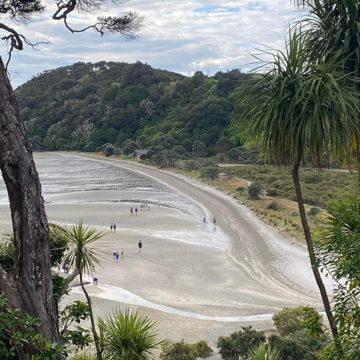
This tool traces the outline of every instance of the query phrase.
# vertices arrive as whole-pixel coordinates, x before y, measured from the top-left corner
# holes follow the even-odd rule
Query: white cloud
[[[286,27],[290,19],[297,16],[296,9],[289,0],[262,0],[258,1],[244,0],[233,1],[219,0],[189,0],[167,1],[155,0],[151,3],[147,0],[131,0],[117,9],[113,6],[109,7],[110,12],[134,10],[145,16],[145,27],[137,40],[129,42],[115,35],[101,37],[93,31],[79,34],[72,34],[64,27],[63,23],[52,20],[50,16],[54,6],[54,0],[46,0],[48,11],[20,30],[31,40],[49,38],[52,44],[40,46],[40,51],[34,51],[28,48],[12,57],[11,70],[16,71],[18,75],[12,80],[15,87],[42,70],[68,65],[78,61],[93,62],[101,60],[132,62],[139,60],[148,63],[156,68],[161,68],[191,75],[197,70],[209,69],[211,75],[220,70],[237,67],[250,68],[248,64],[253,61],[248,52],[256,52],[253,48],[258,46],[254,42],[265,44],[275,48],[283,47]],[[80,28],[94,22],[94,17],[75,16],[70,22],[73,27]],[[6,57],[6,48],[1,48],[1,55]]]

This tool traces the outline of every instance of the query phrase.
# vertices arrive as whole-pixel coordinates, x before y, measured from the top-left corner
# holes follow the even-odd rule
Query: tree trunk
[[[16,253],[15,268],[7,274],[0,264],[0,290],[8,299],[8,305],[41,320],[41,324],[37,331],[42,333],[47,340],[60,342],[60,338],[56,314],[56,308],[53,296],[50,256],[49,233],[43,198],[41,192],[41,186],[32,155],[32,151],[28,143],[24,125],[21,119],[19,108],[1,57],[0,58],[0,167],[7,189],[10,205]]]
[[[358,184],[359,190],[358,188],[359,193],[358,195],[360,198],[360,151],[359,144],[356,152],[357,156],[357,163],[358,179]]]
[[[92,308],[90,296],[88,294],[84,285],[83,286],[83,281],[82,272],[80,272],[80,281],[82,289],[86,297],[89,307],[90,317],[92,328],[93,335],[96,349],[97,354],[97,358],[98,360],[102,360],[102,353],[100,347],[98,338],[96,330],[94,318]]]
[[[334,323],[333,315],[331,309],[329,300],[326,289],[323,282],[319,271],[317,267],[317,263],[314,248],[313,242],[311,236],[310,229],[307,221],[302,193],[300,184],[299,173],[299,168],[302,154],[299,151],[298,157],[292,171],[293,180],[295,188],[300,215],[304,232],[313,273],[321,295],[322,300],[325,310],[330,326],[332,334],[336,343],[338,336],[338,332],[337,328]]]

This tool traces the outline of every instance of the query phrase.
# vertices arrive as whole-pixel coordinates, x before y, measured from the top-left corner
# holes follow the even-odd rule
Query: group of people
[[[119,254],[119,252],[115,249],[114,248],[112,253],[113,255],[113,260],[116,260],[117,263],[119,259],[119,256],[123,259],[124,257],[124,250],[125,249],[121,248],[120,256]],[[140,253],[143,245],[142,242],[142,240],[139,240],[138,247]]]
[[[116,260],[117,264],[118,263],[119,257],[119,252],[115,249],[113,249],[113,259]],[[123,248],[121,248],[121,251],[120,254],[122,260],[124,257],[124,252]]]
[[[142,203],[140,208],[142,209],[140,210],[148,210],[149,212],[150,208],[150,204],[144,203]]]
[[[130,215],[133,215],[134,211],[133,207],[131,207],[130,210]],[[135,206],[135,213],[137,217],[138,210],[137,206],[136,208]]]
[[[214,215],[213,220],[214,232],[216,229],[216,219]],[[206,221],[206,217],[204,217],[203,220],[203,227],[206,227],[206,223],[207,225]]]
[[[115,223],[111,223],[110,228],[111,232],[114,232],[112,231],[116,232],[116,224]]]

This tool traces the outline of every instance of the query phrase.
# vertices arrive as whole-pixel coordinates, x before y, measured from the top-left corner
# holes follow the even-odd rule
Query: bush
[[[173,342],[169,340],[165,340],[162,346],[162,351],[160,355],[160,359],[165,360],[194,360],[198,357],[205,358],[210,356],[213,351],[206,341],[200,341],[194,344],[189,344],[182,340],[178,342]]]
[[[278,201],[275,200],[273,201],[269,204],[267,208],[271,210],[277,211],[282,209],[282,204]]]
[[[185,156],[186,155],[186,151],[184,147],[180,145],[177,145],[173,147],[172,151],[176,152],[177,154],[181,156]]]
[[[95,152],[96,150],[95,144],[92,142],[88,143],[86,146],[85,144],[84,151],[87,152]]]
[[[311,355],[310,349],[303,345],[298,341],[294,339],[290,339],[278,336],[279,335],[271,335],[268,339],[269,343],[272,348],[276,348],[279,352],[281,360],[309,360],[313,359],[314,360],[319,359],[316,357],[312,357]]]
[[[287,336],[291,334],[295,333],[299,331],[304,331],[305,327],[305,323],[309,321],[309,319],[317,319],[318,324],[317,328],[322,327],[321,318],[318,312],[313,308],[305,306],[300,306],[295,308],[284,308],[273,316],[274,325],[279,332],[281,336]]]
[[[230,336],[226,337],[223,336],[218,338],[217,347],[220,349],[219,352],[222,358],[226,360],[232,360],[242,358],[247,358],[249,351],[258,346],[266,341],[266,338],[263,332],[254,330],[251,326],[247,327],[242,327],[240,331],[230,334]]]
[[[226,161],[226,157],[224,153],[218,153],[216,156],[218,161],[222,162]]]
[[[122,151],[121,148],[117,147],[114,149],[114,153],[117,157],[118,156],[122,155]]]
[[[277,189],[273,188],[270,188],[266,190],[266,195],[269,196],[277,196],[278,192],[277,193]]]
[[[309,210],[308,215],[311,216],[316,216],[319,212],[320,214],[320,209],[315,207],[313,207]]]
[[[248,189],[248,193],[251,200],[260,200],[259,195],[262,189],[261,185],[257,182],[253,182],[249,187]]]
[[[194,141],[193,145],[192,146],[192,156],[195,157],[205,157],[207,154],[207,150],[204,143],[200,141]]]
[[[237,192],[242,193],[245,191],[245,187],[238,187],[236,190]]]
[[[128,155],[133,154],[134,151],[140,148],[139,144],[131,140],[129,141],[127,140],[124,144],[123,149],[123,153],[124,155]]]
[[[219,168],[217,167],[211,166],[207,166],[209,167],[205,167],[200,170],[200,178],[204,178],[213,180],[219,178]]]
[[[199,170],[203,167],[204,161],[201,159],[192,159],[194,160],[190,160],[185,163],[185,170],[188,171]]]
[[[107,144],[106,147],[103,148],[103,151],[106,157],[108,157],[114,154],[115,150],[115,146],[111,144]]]

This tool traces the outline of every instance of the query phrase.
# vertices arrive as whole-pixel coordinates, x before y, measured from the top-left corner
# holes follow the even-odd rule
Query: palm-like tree
[[[278,360],[280,356],[280,355],[277,349],[272,349],[270,345],[266,346],[266,344],[262,342],[257,348],[253,349],[249,352],[249,356],[250,360]]]
[[[354,76],[354,78],[347,78],[347,81],[352,81],[355,90],[360,98],[360,83],[356,80],[360,75],[360,8],[358,0],[297,0],[298,5],[306,6],[308,14],[299,21],[304,24],[307,30],[305,33],[310,39],[310,47],[311,55],[314,61],[318,59],[320,54],[328,57],[338,56],[339,66],[338,70]],[[359,123],[357,122],[354,129],[351,132],[351,137],[349,140],[351,144],[350,153],[346,154],[349,162],[354,154],[358,165],[359,188],[360,186],[360,140],[358,132]],[[360,109],[356,118],[358,121],[360,117]]]
[[[120,360],[149,360],[153,358],[153,350],[159,347],[162,343],[156,329],[156,323],[145,316],[140,315],[138,311],[132,312],[127,308],[123,311],[116,311],[113,315],[109,315],[104,319],[98,319],[99,336],[101,344],[103,348],[103,354],[105,359]]]
[[[91,274],[92,272],[93,264],[101,265],[93,249],[88,246],[104,236],[107,232],[103,231],[97,231],[84,226],[81,220],[79,224],[73,225],[67,230],[67,236],[70,249],[65,256],[66,262],[79,273],[81,287],[85,295],[89,306],[91,323],[92,329],[98,360],[102,360],[101,350],[96,330],[91,301],[90,297],[83,283],[83,274]]]
[[[342,154],[347,147],[350,134],[348,130],[353,125],[352,121],[358,109],[358,101],[352,88],[345,87],[347,75],[336,71],[339,65],[338,60],[333,58],[329,59],[325,63],[321,61],[314,65],[309,60],[309,39],[295,30],[289,36],[285,52],[268,50],[263,52],[273,60],[263,62],[260,67],[262,72],[253,76],[252,84],[244,88],[237,106],[242,112],[242,118],[246,123],[251,140],[260,144],[265,154],[271,155],[278,164],[293,165],[292,174],[301,218],[313,273],[318,286],[333,335],[336,339],[338,334],[333,318],[327,293],[318,269],[312,238],[306,216],[299,176],[299,168],[305,151],[314,159],[320,168],[324,152],[331,152],[335,154]]]

